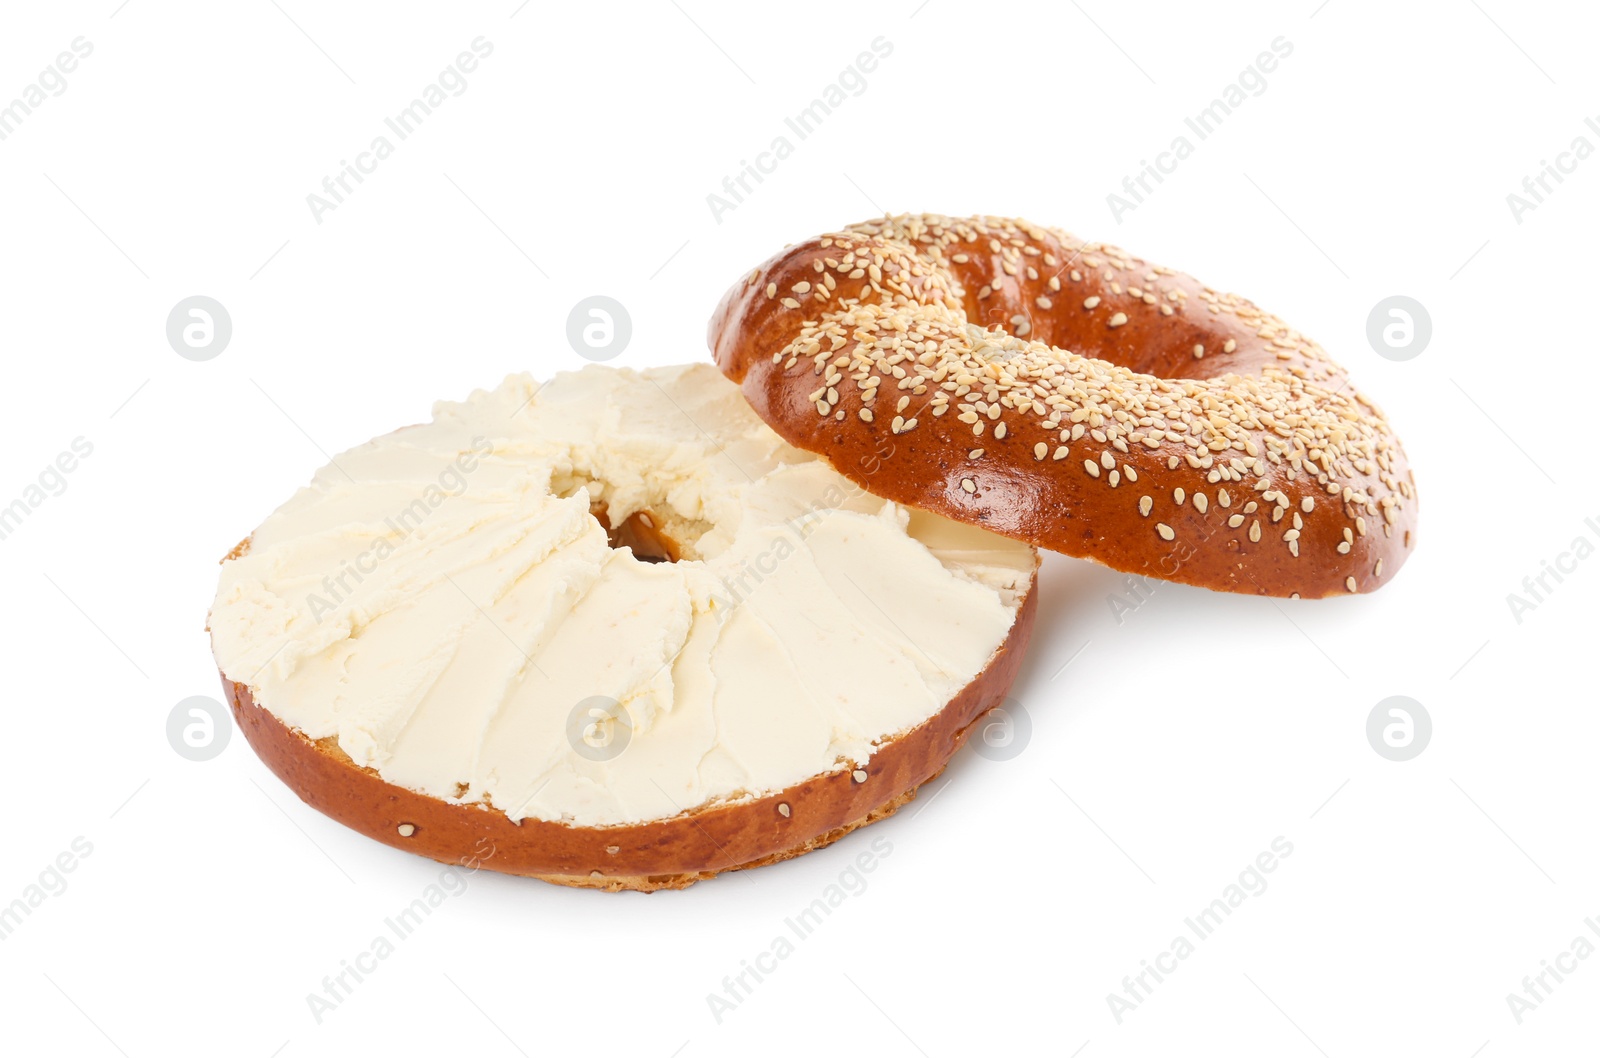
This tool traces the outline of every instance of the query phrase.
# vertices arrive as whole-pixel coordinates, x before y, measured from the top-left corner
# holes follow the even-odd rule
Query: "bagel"
[[[654,891],[797,855],[893,812],[942,769],[979,717],[1008,692],[1033,623],[1037,553],[1025,544],[872,496],[768,429],[712,365],[635,372],[595,365],[540,386],[525,374],[434,410],[433,422],[387,434],[336,457],[225,559],[208,625],[225,690],[244,735],[267,766],[308,804],[367,836],[421,855],[581,887]]]
[[[1213,290],[1187,275],[1022,219],[903,215],[855,225],[783,250],[731,287],[711,320],[708,340],[717,363],[766,422],[790,444],[826,457],[841,473],[879,496],[1115,569],[1220,590],[1278,596],[1321,597],[1374,590],[1396,573],[1415,545],[1416,491],[1404,451],[1379,408],[1350,388],[1345,372],[1314,342],[1242,298]]]

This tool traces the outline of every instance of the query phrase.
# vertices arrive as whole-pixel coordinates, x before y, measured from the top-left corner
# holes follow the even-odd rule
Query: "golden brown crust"
[[[773,863],[827,845],[853,829],[889,815],[913,797],[917,788],[940,772],[981,716],[1004,698],[1016,677],[1036,613],[1035,573],[1010,632],[986,668],[934,717],[878,746],[859,781],[850,768],[822,775],[760,799],[697,808],[667,819],[640,824],[587,828],[528,818],[514,824],[503,812],[482,806],[454,804],[390,784],[373,771],[354,764],[332,738],[313,741],[285,724],[253,700],[247,687],[223,677],[223,687],[244,736],[262,761],[307,804],[349,827],[386,844],[443,862],[477,861],[484,868],[569,885],[613,891],[682,888],[722,872]]]
[[[710,345],[719,365],[774,430],[875,494],[1120,570],[1227,591],[1312,597],[1373,590],[1396,572],[1415,544],[1416,494],[1405,454],[1380,410],[1351,389],[1343,371],[1314,343],[1242,298],[1214,291],[1188,276],[1020,219],[923,216],[890,217],[810,240],[779,253],[728,291],[710,324]]]

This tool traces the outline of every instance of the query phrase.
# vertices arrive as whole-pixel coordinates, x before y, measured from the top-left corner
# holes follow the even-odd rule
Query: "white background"
[[[1,1047],[9,1053],[260,1055],[457,1052],[485,1054],[991,1053],[1498,1056],[1590,1053],[1596,1042],[1600,957],[1589,958],[1518,1025],[1505,999],[1600,917],[1593,767],[1600,738],[1591,660],[1600,561],[1586,560],[1518,623],[1506,598],[1581,535],[1595,543],[1593,266],[1600,160],[1587,160],[1518,224],[1506,196],[1600,118],[1595,16],[1575,4],[1477,3],[1019,4],[772,5],[744,3],[341,5],[100,0],[98,4],[8,5],[0,38],[0,103],[82,35],[94,51],[0,146],[0,341],[5,373],[0,506],[15,499],[80,435],[94,451],[0,546],[7,608],[1,903],[9,903],[80,835],[94,850],[0,946]],[[1416,557],[1377,595],[1310,603],[1234,597],[1167,585],[1119,624],[1107,600],[1122,578],[1081,561],[1046,560],[1038,629],[1015,693],[1032,722],[1025,751],[1003,763],[962,751],[939,784],[896,818],[812,856],[669,893],[607,895],[480,873],[318,1025],[306,1002],[440,871],[347,831],[300,804],[236,738],[213,762],[182,760],[164,735],[175,702],[220,693],[203,626],[221,556],[332,454],[518,370],[544,375],[582,365],[564,338],[568,309],[596,292],[624,302],[635,328],[621,365],[702,359],[706,319],[724,287],[782,245],[887,210],[1019,215],[1111,241],[1250,297],[1320,340],[1391,415],[1415,465],[1423,513]],[[339,207],[316,222],[305,200],[480,35],[494,54]],[[1280,834],[1294,849],[1253,897],[1119,1025],[1106,1002]],[[1281,35],[1294,52],[1143,204],[1115,221],[1106,198]],[[893,846],[859,891],[719,1025],[706,1003],[876,837]],[[716,220],[706,200],[880,35],[894,51],[745,201]],[[1431,344],[1407,363],[1379,358],[1364,337],[1368,310],[1393,293],[1418,298],[1433,318]],[[1368,746],[1366,716],[1389,695],[1413,696],[1433,717],[1433,740],[1416,760],[1395,764]],[[164,338],[168,310],[193,293],[221,300],[235,333],[216,360],[182,360]]]

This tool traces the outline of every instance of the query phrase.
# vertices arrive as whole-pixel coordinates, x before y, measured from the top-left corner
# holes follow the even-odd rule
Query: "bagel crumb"
[[[398,834],[402,837],[412,837],[416,829],[414,825],[409,823],[403,823],[397,827]]]
[[[615,855],[620,852],[620,846],[614,845],[609,845],[605,850],[608,855]]]

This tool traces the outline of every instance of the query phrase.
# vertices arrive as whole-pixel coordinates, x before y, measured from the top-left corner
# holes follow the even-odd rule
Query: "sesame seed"
[[[974,448],[969,453],[969,459],[977,459],[983,456],[985,450],[982,448]]]
[[[1353,593],[1357,592],[1358,588],[1356,580],[1353,576],[1347,576],[1345,583],[1348,590]]]
[[[1152,497],[1145,495],[1140,498],[1139,503],[1139,511],[1142,516],[1148,517],[1151,512],[1153,505]]]
[[[1036,460],[1044,460],[1049,450],[1048,445],[1043,442],[1038,442],[1034,447],[1034,452]]]
[[[1114,328],[1122,326],[1128,322],[1128,316],[1124,313],[1118,311],[1108,322],[1108,326]]]
[[[859,410],[858,414],[861,420],[869,423],[873,421],[873,414],[871,409],[863,407]]]
[[[970,494],[975,494],[976,490],[976,485],[972,478],[964,478],[961,482],[961,488]]]
[[[1085,459],[1084,464],[1086,472],[1092,477],[1099,477],[1100,470],[1098,465],[1092,460]]]
[[[785,803],[780,803],[777,807],[779,812],[783,817],[788,818],[791,816],[791,809],[789,804]]]
[[[1096,307],[1100,304],[1101,300],[1100,296],[1090,296],[1083,301],[1083,307],[1086,309],[1092,309]]]
[[[1116,462],[1110,452],[1103,452],[1101,458],[1101,464],[1107,469],[1115,468]]]
[[[1063,445],[1056,448],[1053,454],[1053,460],[1060,460],[1065,458],[1068,454],[1068,447]]]
[[[1307,496],[1301,501],[1301,510],[1305,513],[1311,513],[1315,505],[1313,497]]]
[[[1209,502],[1205,494],[1197,492],[1193,497],[1194,506],[1203,514],[1208,512]]]
[[[1156,523],[1155,527],[1159,535],[1165,540],[1170,541],[1175,538],[1175,531],[1170,527],[1164,523]]]
[[[401,837],[412,837],[417,828],[411,823],[403,823],[398,826],[397,831]]]
[[[777,292],[777,287],[775,283],[768,282],[765,292],[769,299],[773,298]]]
[[[867,781],[868,775],[865,770],[857,769],[853,771],[852,776],[856,783],[863,783]]]
[[[1252,522],[1248,535],[1251,542],[1258,542],[1261,538],[1261,529],[1259,519]]]
[[[1173,489],[1173,499],[1176,504],[1181,505],[1185,502],[1186,497],[1185,490],[1181,486]]]
[[[1230,517],[1227,523],[1230,528],[1236,528],[1244,523],[1244,515],[1236,514]]]

